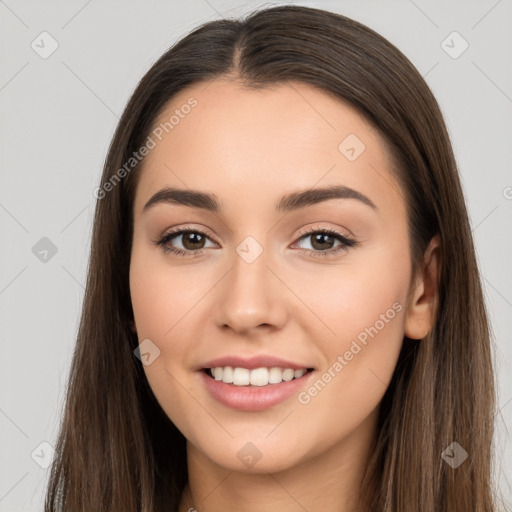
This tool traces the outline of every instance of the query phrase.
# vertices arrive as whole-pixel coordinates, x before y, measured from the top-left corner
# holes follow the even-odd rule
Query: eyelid
[[[209,238],[218,245],[219,245],[215,238],[206,228],[189,225],[185,225],[165,230],[160,236],[159,234],[158,240],[168,236],[181,234],[184,232],[197,232]]]
[[[353,239],[354,237],[350,231],[345,228],[341,228],[337,227],[335,228],[328,226],[323,226],[319,224],[319,225],[307,227],[302,230],[299,235],[301,237],[305,235],[320,231],[328,231],[333,233],[344,237],[348,239]],[[345,230],[345,233],[341,232]]]

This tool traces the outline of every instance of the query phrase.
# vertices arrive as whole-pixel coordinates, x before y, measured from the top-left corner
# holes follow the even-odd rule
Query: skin
[[[404,335],[416,340],[425,337],[432,325],[437,293],[438,239],[433,240],[426,252],[424,268],[413,277],[405,205],[383,138],[352,107],[308,85],[299,83],[274,85],[257,91],[244,87],[233,76],[186,88],[165,107],[155,125],[166,120],[192,96],[199,102],[145,158],[134,201],[134,231],[130,270],[131,297],[139,342],[148,338],[160,349],[160,355],[144,369],[150,385],[162,408],[187,439],[189,482],[182,497],[179,512],[195,507],[199,512],[320,510],[324,512],[366,510],[356,499],[376,431],[377,409],[394,371]],[[221,405],[206,390],[196,368],[208,360],[225,355],[269,354],[313,366],[319,378],[349,349],[359,333],[374,323],[396,303],[403,307],[307,405],[293,396],[277,406],[258,412],[244,412]],[[368,197],[377,206],[376,210],[355,199],[333,199],[284,214],[276,211],[274,204],[286,193],[337,184],[353,188]],[[167,186],[213,193],[224,206],[220,214],[177,204],[159,203],[143,212],[144,205],[157,192]],[[209,235],[202,244],[191,245],[182,234],[169,243],[192,254],[194,247],[204,247],[200,256],[166,254],[155,242],[174,228],[199,228]],[[357,246],[325,256],[321,246],[303,229],[323,229],[332,229],[358,242]],[[337,148],[348,134],[355,134],[367,148],[351,162]],[[254,238],[264,251],[249,265],[235,250],[248,235]],[[256,464],[248,468],[236,454],[249,441],[262,453]],[[340,246],[340,241],[332,237],[323,250]]]

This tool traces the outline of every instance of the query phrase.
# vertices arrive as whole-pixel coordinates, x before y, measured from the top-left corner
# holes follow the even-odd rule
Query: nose
[[[231,269],[225,277],[216,288],[214,320],[219,327],[223,329],[229,328],[239,334],[247,334],[257,328],[271,330],[282,329],[288,318],[289,310],[287,302],[290,298],[286,287],[279,278],[265,250],[253,261],[242,253],[235,252]]]

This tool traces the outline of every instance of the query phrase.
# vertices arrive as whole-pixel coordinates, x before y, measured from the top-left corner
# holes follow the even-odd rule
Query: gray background
[[[0,237],[0,511],[41,511],[48,464],[56,435],[83,295],[94,205],[93,189],[97,186],[106,152],[120,113],[140,77],[170,45],[200,23],[217,18],[244,14],[259,6],[286,2],[234,2],[230,0],[158,1],[0,1],[0,92],[1,110]],[[453,142],[467,200],[494,335],[500,410],[496,418],[496,473],[504,496],[512,502],[512,445],[507,429],[512,427],[512,226],[512,69],[512,1],[506,0],[431,2],[423,0],[377,1],[325,1],[294,2],[338,12],[368,25],[402,49],[426,79],[442,107]],[[46,59],[39,55],[51,48],[51,38],[39,35],[46,30],[58,44],[58,49]],[[49,246],[48,238],[58,251],[53,255]],[[468,49],[457,56],[466,40]]]

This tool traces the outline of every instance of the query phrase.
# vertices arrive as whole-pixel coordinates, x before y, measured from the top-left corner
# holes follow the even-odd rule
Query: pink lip
[[[315,371],[305,373],[301,378],[277,384],[270,384],[266,386],[237,386],[218,381],[206,374],[205,370],[198,373],[202,379],[204,384],[212,397],[222,404],[228,407],[244,411],[258,411],[266,409],[276,405],[284,401],[291,396],[296,395],[306,386]],[[228,364],[217,365],[220,366],[228,366]]]
[[[230,356],[218,358],[207,362],[197,369],[221,367],[230,366],[251,369],[264,367],[269,368],[274,367],[295,369],[310,368],[310,365],[304,364],[296,363],[268,355],[260,355],[247,358],[239,356]]]

